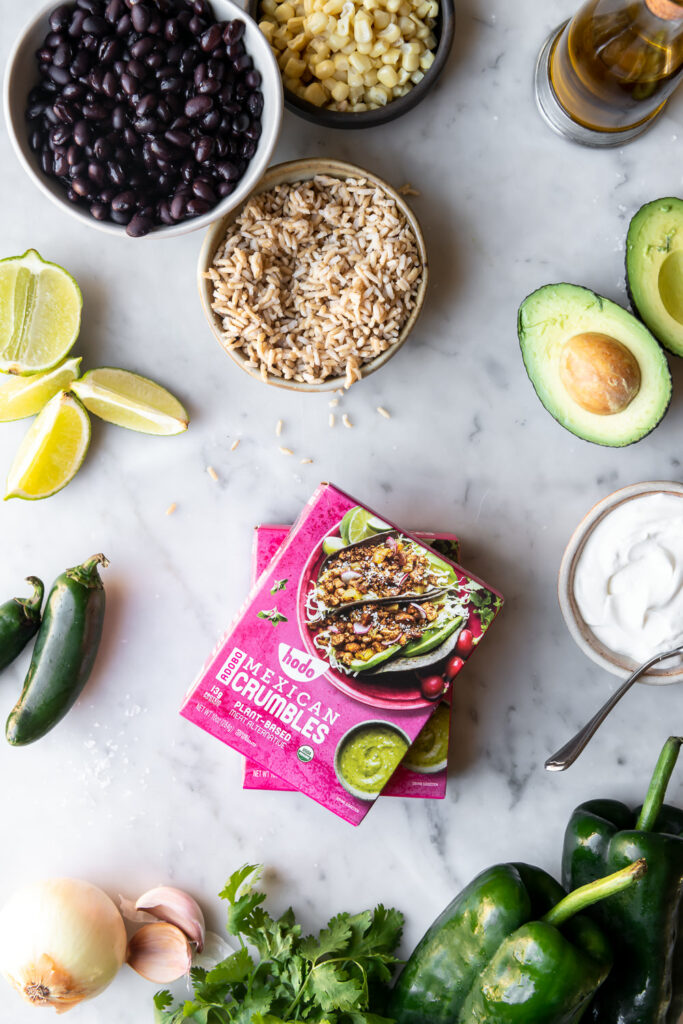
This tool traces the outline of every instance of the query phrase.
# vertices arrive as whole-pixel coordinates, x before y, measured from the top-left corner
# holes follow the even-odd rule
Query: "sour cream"
[[[589,535],[577,563],[574,578],[574,595],[582,617],[596,637],[610,650],[640,663],[659,652],[683,644],[683,496],[659,492],[639,496],[623,502],[605,516]]]

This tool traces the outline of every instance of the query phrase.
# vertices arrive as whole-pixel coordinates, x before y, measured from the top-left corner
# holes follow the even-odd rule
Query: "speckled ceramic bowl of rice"
[[[403,197],[378,176],[346,162],[309,158],[273,166],[245,202],[209,228],[199,257],[198,282],[203,311],[216,338],[238,365],[250,375],[274,386],[306,392],[328,391],[346,387],[382,367],[406,342],[423,306],[428,280],[427,253],[419,222]]]

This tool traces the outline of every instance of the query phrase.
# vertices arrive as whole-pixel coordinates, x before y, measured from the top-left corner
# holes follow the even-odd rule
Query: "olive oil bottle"
[[[537,67],[536,84],[537,99],[542,113],[557,131],[590,145],[619,145],[644,131],[658,114],[683,76],[683,0],[587,0],[573,18],[553,34],[546,43]]]

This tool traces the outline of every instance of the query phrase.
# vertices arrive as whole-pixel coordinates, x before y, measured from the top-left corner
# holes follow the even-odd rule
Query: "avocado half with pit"
[[[632,217],[627,236],[626,269],[629,293],[633,307],[647,326],[665,347],[678,356],[683,355],[683,201],[670,197],[656,200],[645,205]]]
[[[619,305],[583,287],[563,283],[543,286],[526,298],[519,309],[518,330],[522,354],[528,375],[543,405],[560,424],[582,439],[606,446],[625,446],[640,440],[658,424],[666,412],[671,398],[672,382],[665,354],[647,328]]]

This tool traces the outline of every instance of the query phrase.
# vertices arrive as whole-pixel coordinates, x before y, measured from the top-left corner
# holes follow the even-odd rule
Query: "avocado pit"
[[[598,332],[585,332],[573,336],[563,344],[560,354],[560,378],[570,397],[586,411],[599,415],[613,415],[626,409],[638,393],[641,383],[641,376],[639,364],[632,352],[614,337]]]

